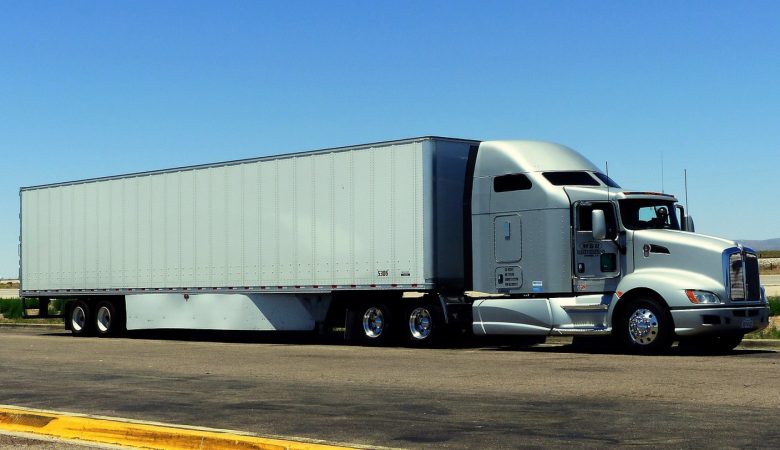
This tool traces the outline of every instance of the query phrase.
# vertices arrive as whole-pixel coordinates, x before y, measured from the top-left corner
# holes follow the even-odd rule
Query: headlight
[[[720,304],[721,302],[719,298],[716,294],[709,292],[705,291],[691,290],[685,290],[686,294],[690,302],[696,304]]]

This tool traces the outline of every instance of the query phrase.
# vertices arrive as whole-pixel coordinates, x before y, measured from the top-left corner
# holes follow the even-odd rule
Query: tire
[[[405,309],[403,317],[404,321],[402,325],[405,343],[410,346],[417,347],[430,347],[439,344],[445,331],[444,317],[440,306],[430,303],[418,303],[416,302]]]
[[[745,335],[741,333],[734,333],[732,334],[724,334],[718,336],[710,342],[710,348],[717,352],[722,353],[726,353],[730,352],[740,345]]]
[[[735,349],[742,341],[744,333],[727,333],[718,335],[695,337],[681,339],[679,344],[680,348],[688,351],[709,353],[710,354],[723,354],[728,353]]]
[[[385,303],[365,302],[353,310],[349,314],[352,319],[351,328],[349,335],[352,342],[360,345],[375,346],[387,345],[392,339],[393,326],[393,318],[390,310]]]
[[[94,335],[94,323],[92,317],[93,311],[87,303],[81,300],[76,300],[71,306],[66,317],[67,323],[67,328],[71,330],[73,336],[82,337]]]
[[[510,347],[518,349],[525,349],[546,343],[547,336],[541,335],[543,336],[532,335],[530,336],[502,336],[502,340],[506,341]]]
[[[124,330],[124,318],[120,311],[113,302],[107,301],[103,301],[97,304],[94,315],[95,332],[100,337],[110,337],[120,335]]]
[[[577,350],[589,352],[605,352],[614,351],[614,341],[607,336],[575,336],[572,340],[572,346]]]
[[[627,352],[637,354],[658,354],[666,351],[671,347],[674,337],[674,326],[672,317],[665,306],[657,300],[650,298],[641,298],[630,303],[622,309],[618,316],[615,330],[617,343]]]

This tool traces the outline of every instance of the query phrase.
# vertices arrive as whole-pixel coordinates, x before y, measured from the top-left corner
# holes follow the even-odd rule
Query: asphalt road
[[[363,348],[283,340],[270,341],[262,335],[245,335],[243,341],[225,341],[225,335],[201,335],[197,338],[220,338],[223,342],[176,340],[184,335],[123,339],[74,338],[60,331],[0,328],[0,379],[4,380],[0,404],[245,431],[269,436],[300,437],[350,444],[413,448],[492,448],[633,445],[688,447],[750,447],[771,445],[780,439],[780,382],[780,353],[769,351],[737,351],[725,356],[678,354],[650,357],[584,353],[565,346],[520,350],[492,347],[421,350],[398,348]]]

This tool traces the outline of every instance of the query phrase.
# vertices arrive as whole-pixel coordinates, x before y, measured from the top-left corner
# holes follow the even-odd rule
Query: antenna
[[[664,159],[663,150],[661,153],[661,179],[662,189],[662,193],[665,193],[664,184]]]
[[[685,200],[685,207],[687,214],[687,216],[690,216],[690,212],[688,204],[688,196],[687,175],[687,169],[684,169],[684,180]]]

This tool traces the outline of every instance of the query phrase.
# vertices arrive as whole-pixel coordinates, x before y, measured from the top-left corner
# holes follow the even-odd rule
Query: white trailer
[[[400,292],[464,291],[464,177],[469,155],[479,142],[444,138],[422,138],[70,182],[21,189],[21,290],[23,297],[76,299],[66,311],[68,326],[76,333],[111,334],[121,329],[181,328],[231,330],[310,330],[325,323],[334,300],[341,306],[359,301],[400,302]]]
[[[38,298],[41,316],[47,314],[50,299],[65,299],[65,324],[75,335],[113,335],[128,329],[289,330],[343,330],[348,339],[374,345],[398,336],[413,345],[435,342],[446,329],[467,329],[478,335],[511,335],[538,342],[550,335],[611,336],[632,352],[658,352],[681,340],[731,350],[745,333],[767,327],[769,310],[759,279],[756,253],[732,241],[694,234],[683,209],[672,195],[623,189],[580,154],[562,145],[531,141],[486,141],[427,137],[39,186],[21,188],[20,278],[22,299]]]

